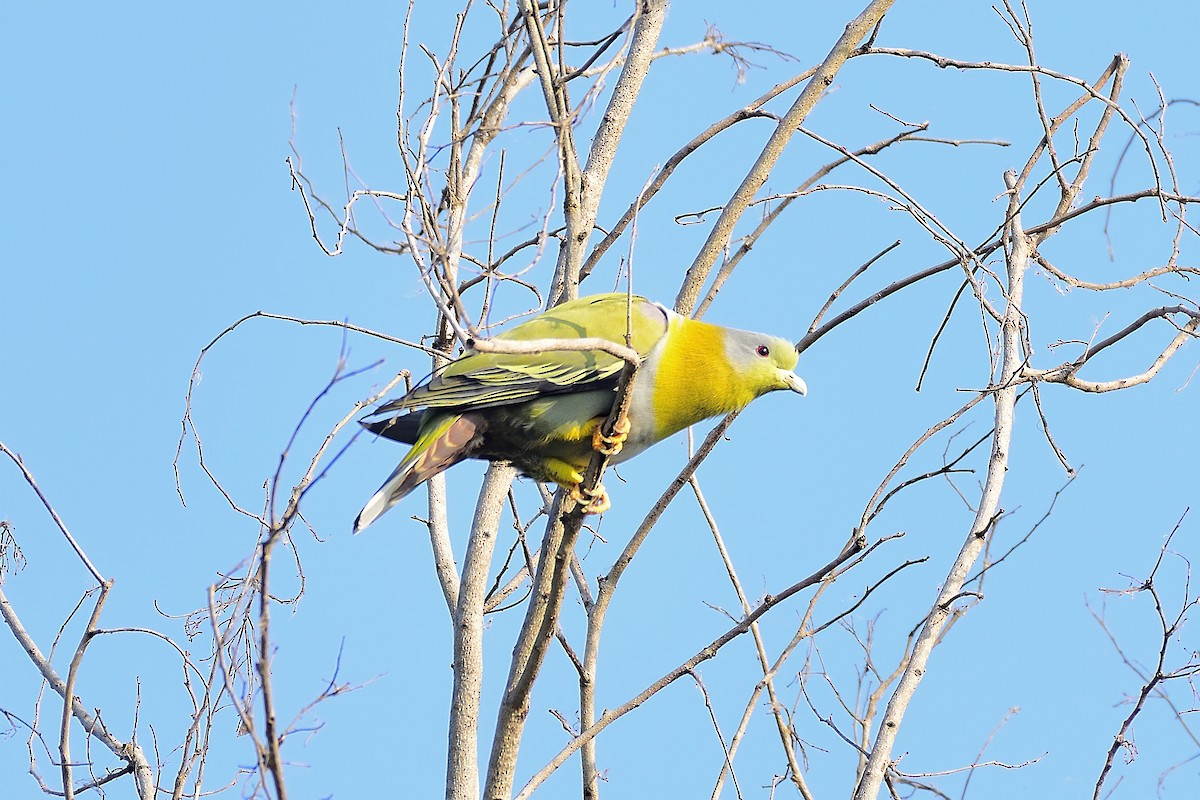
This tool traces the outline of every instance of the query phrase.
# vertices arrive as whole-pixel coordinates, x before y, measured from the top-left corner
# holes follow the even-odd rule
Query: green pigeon
[[[613,462],[624,461],[690,425],[740,409],[764,393],[786,389],[804,395],[808,387],[794,371],[799,355],[789,340],[725,327],[688,318],[646,298],[615,293],[586,296],[557,306],[495,337],[496,342],[597,337],[625,345],[627,328],[631,329],[630,346],[643,358],[634,385],[628,413],[612,438],[602,436],[599,426],[611,411],[624,361],[604,351],[546,351],[535,354],[465,353],[402,397],[387,403],[362,420],[363,427],[381,436],[413,446],[354,521],[357,534],[427,479],[468,458],[511,462],[522,474],[566,488],[591,513],[600,513],[610,506],[602,486],[588,498],[578,489],[594,449],[609,453]]]

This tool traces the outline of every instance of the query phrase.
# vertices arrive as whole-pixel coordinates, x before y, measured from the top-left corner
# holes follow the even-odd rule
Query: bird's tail
[[[467,447],[474,440],[478,427],[475,421],[467,416],[451,415],[419,437],[412,448],[385,482],[368,501],[354,522],[353,532],[357,534],[425,481],[467,457]]]
[[[383,412],[378,411],[359,421],[360,425],[367,430],[379,436],[410,445],[415,444],[420,434],[420,426],[429,412],[427,408],[403,414],[386,416],[379,419],[370,418]]]

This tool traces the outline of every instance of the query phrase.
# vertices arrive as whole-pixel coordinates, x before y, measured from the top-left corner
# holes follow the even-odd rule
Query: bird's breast
[[[679,319],[648,361],[650,367],[641,386],[635,385],[635,392],[640,391],[640,411],[652,421],[653,435],[656,441],[706,419],[742,408],[753,399],[753,394],[739,379],[726,355],[724,332],[719,326],[692,320]]]

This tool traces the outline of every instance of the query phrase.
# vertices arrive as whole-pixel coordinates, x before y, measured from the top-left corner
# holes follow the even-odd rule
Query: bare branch
[[[1032,241],[1021,225],[1015,174],[1006,173],[1005,180],[1010,192],[1006,231],[1007,301],[1002,329],[1001,371],[993,397],[995,417],[987,476],[976,515],[963,545],[948,573],[913,646],[912,654],[893,692],[854,796],[855,800],[873,800],[878,794],[891,761],[891,753],[906,710],[925,671],[932,650],[951,614],[950,601],[958,596],[972,566],[983,549],[986,535],[999,506],[1000,494],[1006,475],[1013,432],[1016,389],[1014,382],[1023,364],[1021,340],[1023,281],[1032,253]]]
[[[1088,348],[1082,356],[1074,362],[1045,370],[1023,367],[1017,379],[1058,383],[1086,392],[1101,393],[1123,389],[1146,383],[1152,379],[1170,359],[1188,340],[1197,338],[1197,330],[1200,326],[1200,311],[1180,305],[1171,307],[1162,307],[1148,311],[1123,329]],[[1124,339],[1153,319],[1165,319],[1176,327],[1177,333],[1146,370],[1135,375],[1107,381],[1090,381],[1077,377],[1078,370],[1098,353]],[[1175,315],[1183,315],[1189,318],[1183,326],[1176,325],[1170,318]]]
[[[701,290],[717,258],[730,241],[734,227],[758,191],[764,184],[787,143],[833,81],[835,76],[854,49],[872,31],[895,0],[873,0],[849,25],[786,114],[782,118],[758,158],[726,205],[689,269],[675,301],[675,311],[688,316],[693,310]]]
[[[29,634],[8,599],[0,587],[0,616],[52,690],[63,699],[66,713],[75,718],[89,737],[95,737],[118,758],[127,763],[134,774],[139,800],[155,800],[154,772],[140,746],[123,742],[112,735],[99,717],[91,715],[84,707],[80,698],[70,691],[67,681],[60,676]],[[77,656],[72,662],[76,672],[84,643],[90,636],[90,628],[81,641]],[[64,775],[68,779],[64,786],[64,792],[71,791],[69,761],[63,761],[66,771]],[[78,788],[81,792],[87,785]],[[94,614],[92,623],[96,622]]]
[[[712,658],[729,642],[748,631],[750,626],[770,610],[799,592],[818,583],[839,567],[859,554],[861,548],[846,548],[831,561],[810,575],[776,594],[767,595],[756,609],[739,623],[711,642],[690,658],[657,680],[637,695],[616,708],[607,710],[594,724],[581,731],[580,735],[566,746],[535,774],[516,796],[514,800],[527,800],[535,789],[585,743],[592,739],[613,722],[638,707],[663,688],[688,673],[702,662]],[[874,549],[878,542],[868,549]]]
[[[25,465],[20,456],[8,448],[4,443],[0,441],[0,450],[18,467],[23,477],[33,490],[56,524],[79,559],[98,584],[102,586],[110,583],[101,574],[69,531],[64,523],[36,482],[32,474]]]

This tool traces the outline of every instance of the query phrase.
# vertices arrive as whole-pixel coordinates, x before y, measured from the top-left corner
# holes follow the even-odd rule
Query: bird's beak
[[[787,371],[783,371],[781,376],[786,388],[787,388],[803,396],[807,394],[807,385],[800,377],[793,372]]]

